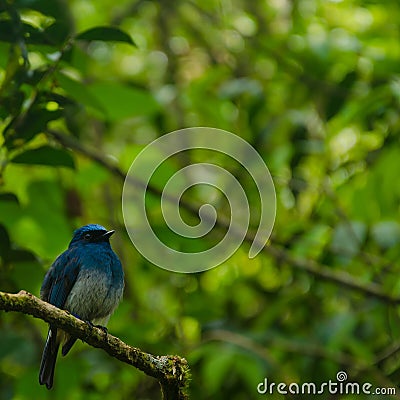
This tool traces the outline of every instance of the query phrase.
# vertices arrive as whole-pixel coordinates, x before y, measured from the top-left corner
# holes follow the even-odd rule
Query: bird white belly
[[[92,269],[90,270],[81,270],[71,291],[67,298],[64,308],[76,316],[83,320],[91,321],[107,317],[113,312],[113,308],[110,304],[110,302],[107,297],[111,283],[107,274]]]

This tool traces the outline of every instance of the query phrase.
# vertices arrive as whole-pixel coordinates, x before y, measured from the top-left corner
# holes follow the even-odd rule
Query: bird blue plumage
[[[115,231],[107,231],[103,226],[95,224],[88,224],[76,230],[67,250],[56,259],[46,274],[40,292],[41,298],[59,308],[67,310],[78,318],[88,322],[105,326],[122,298],[124,286],[124,276],[122,267],[119,259],[112,249],[108,239]],[[62,355],[66,355],[77,339],[50,324],[48,333],[42,356],[39,375],[39,381],[41,385],[45,384],[48,390],[53,386],[54,370],[59,347],[62,343]]]

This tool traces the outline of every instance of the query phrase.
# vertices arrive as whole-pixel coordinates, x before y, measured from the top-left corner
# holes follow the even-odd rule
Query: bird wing
[[[81,265],[78,249],[70,248],[60,255],[54,262],[48,271],[45,277],[40,291],[42,299],[59,308],[63,308],[66,300],[77,278]]]
[[[41,298],[49,303],[54,305],[59,308],[63,308],[66,300],[77,278],[81,265],[81,261],[79,255],[79,250],[75,248],[69,248],[56,259],[46,274],[40,292]],[[49,331],[44,349],[40,367],[39,380],[40,384],[45,384],[48,389],[52,388],[55,365],[59,346],[62,340],[69,342],[68,351],[76,339],[71,340],[70,337],[60,330],[50,324]]]

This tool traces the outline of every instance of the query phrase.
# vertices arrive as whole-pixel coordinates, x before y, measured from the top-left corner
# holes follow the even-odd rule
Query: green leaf
[[[18,262],[32,262],[37,261],[36,256],[30,251],[26,249],[23,249],[20,248],[16,249],[11,249],[9,253],[8,258],[9,261]]]
[[[6,20],[0,20],[0,41],[10,43],[18,43],[22,40],[28,44],[45,45],[59,45],[63,43],[68,36],[69,32],[69,27],[65,24],[57,22],[49,26],[48,28],[41,30],[25,22],[20,22],[20,30],[17,30],[14,21],[5,19]]]
[[[63,115],[63,111],[59,109],[60,110],[51,111],[41,107],[32,107],[24,117],[22,120],[15,119],[4,129],[5,145],[9,150],[29,141],[39,133],[42,133],[46,129],[48,122],[58,119]]]
[[[57,21],[65,23],[68,25],[72,25],[71,22],[72,17],[71,12],[68,6],[65,2],[58,1],[38,0],[16,0],[12,2],[14,7],[20,10],[34,10],[40,13],[44,16],[49,16],[54,17]]]
[[[0,41],[11,43],[16,43],[22,39],[28,43],[44,43],[45,39],[42,32],[36,28],[29,24],[22,22],[21,23],[20,31],[16,30],[15,22],[11,20],[0,20]]]
[[[46,145],[35,149],[28,150],[14,157],[11,162],[15,163],[24,164],[32,164],[52,166],[62,166],[71,168],[75,167],[73,158],[70,153],[64,150],[51,147]]]
[[[61,23],[58,21],[48,27],[44,32],[44,36],[47,42],[51,44],[62,45],[64,42],[68,37],[70,33],[70,26],[66,23]]]
[[[131,37],[126,33],[118,28],[110,27],[94,27],[83,32],[77,35],[76,38],[78,40],[82,40],[91,41],[95,40],[100,41],[106,41],[121,42],[130,44],[135,46],[135,44]]]
[[[159,106],[155,99],[148,91],[134,87],[125,85],[115,82],[100,82],[89,86],[89,91],[102,107],[105,110],[107,119],[115,121],[140,116],[149,116],[154,114],[158,111]]]
[[[7,193],[0,193],[0,201],[11,202],[18,204],[19,204],[19,202],[18,198],[15,194],[10,192],[5,192]]]

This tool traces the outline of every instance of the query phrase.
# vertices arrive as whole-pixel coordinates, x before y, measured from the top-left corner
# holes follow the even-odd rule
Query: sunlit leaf
[[[34,10],[42,14],[42,16],[49,16],[54,17],[57,21],[61,21],[65,22],[67,21],[71,21],[71,14],[70,10],[64,2],[57,1],[37,0],[16,0],[12,2],[16,9],[23,10]]]

